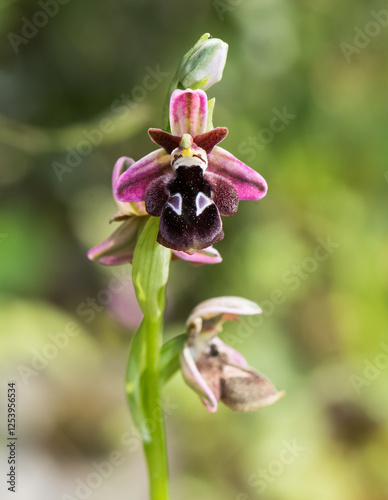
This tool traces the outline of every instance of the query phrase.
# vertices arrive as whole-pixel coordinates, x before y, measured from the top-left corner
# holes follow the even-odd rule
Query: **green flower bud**
[[[220,39],[214,38],[208,38],[209,35],[204,35],[187,55],[187,58],[184,58],[183,63],[179,69],[178,78],[183,88],[200,89],[206,90],[216,83],[221,80],[227,56],[228,45]]]

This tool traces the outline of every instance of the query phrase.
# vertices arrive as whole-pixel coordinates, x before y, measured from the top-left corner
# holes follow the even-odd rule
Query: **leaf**
[[[151,216],[142,231],[135,249],[132,270],[132,276],[138,302],[144,315],[143,320],[133,340],[127,367],[126,380],[126,390],[128,402],[134,423],[140,434],[144,443],[152,444],[157,441],[162,442],[164,429],[160,424],[159,429],[152,429],[154,417],[160,406],[159,357],[162,340],[163,318],[165,303],[165,287],[168,279],[171,251],[157,243],[156,239],[158,233],[159,219]]]
[[[188,336],[186,332],[173,338],[164,344],[161,350],[160,358],[159,363],[159,378],[161,386],[162,386],[168,382],[170,378],[174,375],[176,371],[180,369],[180,355],[182,351]]]
[[[144,319],[132,341],[130,353],[127,365],[126,378],[126,391],[128,403],[134,424],[140,434],[143,441],[148,442],[152,439],[148,429],[144,424],[146,417],[143,406],[142,399],[140,378],[146,366],[146,360],[145,343],[143,342],[144,328]]]
[[[159,228],[159,218],[154,217],[150,217],[140,236],[134,253],[133,268],[132,272],[133,276],[133,281],[139,305],[145,317],[156,320],[164,313],[164,289],[167,283],[169,271],[169,265],[171,258],[171,251],[156,242]]]

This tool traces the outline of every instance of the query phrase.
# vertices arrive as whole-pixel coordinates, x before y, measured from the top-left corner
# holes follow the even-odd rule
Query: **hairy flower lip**
[[[202,302],[191,313],[186,323],[189,335],[180,358],[183,378],[192,389],[197,392],[208,411],[213,413],[217,410],[219,400],[234,411],[250,412],[274,403],[283,396],[285,392],[279,392],[267,378],[252,368],[241,354],[218,338],[217,334],[222,330],[222,326],[225,321],[238,318],[242,315],[252,315],[261,313],[261,308],[253,302],[239,297],[219,297]]]
[[[113,195],[119,211],[111,218],[110,223],[115,222],[121,222],[118,228],[105,240],[100,244],[92,248],[86,253],[89,260],[96,260],[103,265],[112,266],[121,265],[127,263],[132,263],[135,247],[140,233],[149,217],[145,209],[145,205],[143,201],[135,202],[120,202],[115,195],[115,185],[120,175],[127,169],[131,168],[135,162],[132,158],[126,157],[121,157],[115,164],[112,174],[112,185]],[[216,264],[222,262],[222,257],[214,247],[210,247],[197,252],[190,254],[173,250],[172,252],[173,258],[188,261],[195,265],[210,264]]]
[[[118,178],[115,187],[115,198],[121,202],[139,202],[146,201],[146,207],[150,215],[161,217],[158,239],[159,243],[174,250],[188,252],[203,249],[224,238],[220,215],[226,216],[233,215],[237,210],[239,200],[259,200],[267,193],[267,185],[262,176],[239,160],[230,153],[217,145],[226,137],[228,130],[224,127],[206,130],[208,119],[208,103],[206,93],[202,90],[177,90],[172,93],[170,103],[170,112],[171,134],[159,129],[149,128],[149,134],[152,141],[161,147],[136,162]],[[180,220],[168,209],[170,196],[177,196],[170,191],[172,181],[177,173],[177,164],[180,156],[179,164],[187,168],[199,166],[203,171],[203,180],[199,176],[195,182],[201,197],[208,200],[203,206],[207,208],[206,216],[199,210],[189,217],[190,207],[182,214],[178,205],[174,209]],[[194,206],[194,198],[186,198],[187,207]],[[183,236],[183,228],[187,228]],[[204,195],[207,189],[209,195]]]

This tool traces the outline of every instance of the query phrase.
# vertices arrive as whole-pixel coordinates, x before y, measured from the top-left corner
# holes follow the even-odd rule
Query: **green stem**
[[[166,441],[161,390],[159,382],[159,362],[162,333],[162,317],[157,322],[151,321],[145,323],[144,340],[146,344],[146,363],[147,367],[144,376],[142,385],[144,393],[145,413],[151,421],[151,440],[143,443],[149,471],[150,489],[150,496],[151,500],[169,500],[168,479],[168,468],[166,452]]]
[[[142,438],[149,472],[150,488],[150,500],[169,500],[168,481],[168,469],[166,451],[166,441],[159,369],[159,362],[163,331],[163,321],[165,306],[165,288],[168,278],[171,251],[156,243],[159,222],[157,218],[151,217],[142,232],[136,247],[133,262],[133,280],[138,301],[144,315],[142,323],[133,341],[127,368],[126,385],[128,402],[133,420]]]

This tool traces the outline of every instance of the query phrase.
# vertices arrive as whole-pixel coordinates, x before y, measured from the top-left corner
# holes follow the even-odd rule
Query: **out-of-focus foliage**
[[[163,101],[179,59],[204,31],[225,40],[230,46],[223,80],[207,92],[217,98],[213,124],[230,128],[224,147],[264,175],[270,190],[261,202],[242,202],[236,216],[224,220],[226,238],[216,246],[225,258],[221,265],[197,268],[180,261],[172,263],[165,337],[183,333],[185,317],[198,302],[222,294],[239,295],[258,302],[264,309],[263,321],[254,330],[230,323],[222,337],[245,355],[250,364],[269,376],[278,389],[286,389],[286,396],[273,406],[249,415],[237,415],[224,408],[210,416],[178,375],[165,388],[173,498],[251,500],[259,497],[271,500],[381,500],[387,498],[388,424],[387,254],[386,203],[388,190],[387,91],[388,10],[383,2],[296,2],[255,0],[200,2],[152,1],[70,2],[9,0],[1,4],[0,85],[0,280],[1,382],[18,381],[19,499],[49,500],[75,494],[81,483],[92,499],[147,499],[145,469],[139,442],[127,412],[123,382],[129,343],[141,317],[129,282],[130,265],[108,270],[86,260],[86,251],[111,233],[108,221],[115,211],[109,183],[115,159],[123,155],[138,159],[153,149],[145,129],[160,126]],[[122,462],[91,476],[119,450]],[[52,13],[45,20],[42,4]],[[34,31],[29,22],[43,25]]]

